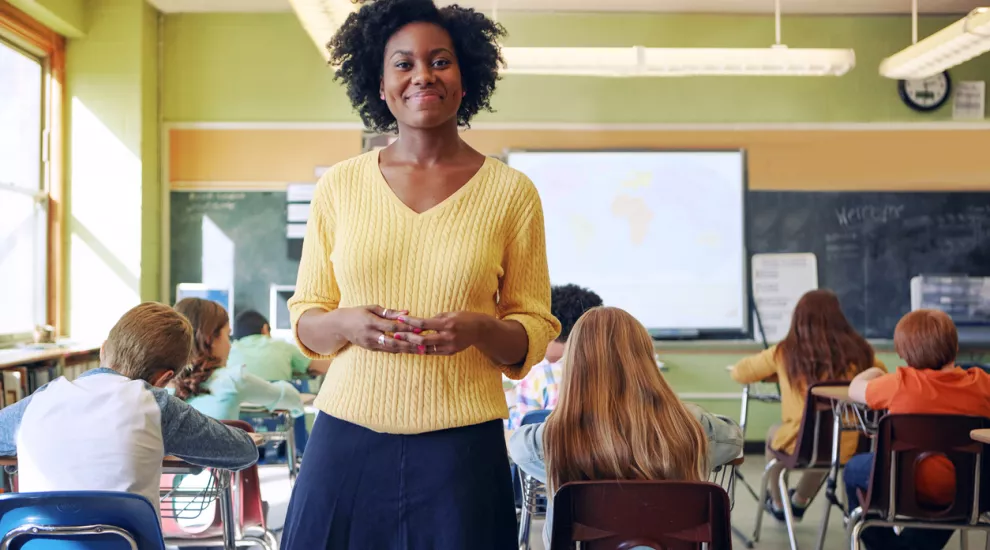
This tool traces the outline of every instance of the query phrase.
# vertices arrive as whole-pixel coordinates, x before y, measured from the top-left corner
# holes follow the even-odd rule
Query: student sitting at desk
[[[889,374],[873,368],[860,374],[852,382],[849,389],[850,398],[877,410],[886,410],[891,414],[946,414],[990,417],[990,375],[981,369],[960,369],[955,363],[958,347],[957,330],[951,318],[943,312],[934,310],[918,310],[907,314],[897,324],[894,334],[895,352],[909,364]],[[953,531],[945,530],[907,528],[898,537],[891,528],[874,527],[864,530],[863,540],[870,549],[902,549],[933,550],[943,548],[951,537]],[[934,505],[947,505],[954,499],[956,482],[954,468],[945,456],[931,456],[918,463],[916,489],[919,499]],[[871,452],[851,457],[843,474],[851,511],[859,506],[856,489],[867,490],[874,457]]]
[[[706,481],[711,468],[730,462],[742,454],[743,440],[740,428],[709,413],[697,406],[681,402],[657,368],[653,341],[646,329],[630,314],[618,308],[599,307],[589,311],[576,322],[568,342],[558,404],[545,423],[524,426],[511,435],[509,442],[510,457],[523,471],[548,485],[551,494],[567,482],[586,480],[671,480]],[[544,540],[548,549],[553,511],[548,509]]]
[[[760,353],[742,360],[731,371],[732,379],[742,384],[755,383],[776,377],[780,386],[782,423],[770,429],[767,438],[767,458],[771,458],[770,449],[793,454],[804,411],[808,388],[818,382],[851,380],[856,374],[873,367],[882,372],[886,370],[885,366],[877,359],[871,346],[851,325],[845,316],[836,295],[828,290],[813,290],[802,296],[795,308],[788,334],[780,343]],[[801,519],[810,501],[818,492],[827,474],[810,472],[802,475],[800,481],[789,497],[795,519]],[[778,521],[784,521],[783,500],[777,483],[771,482],[766,508]],[[858,433],[843,433],[841,443],[841,459],[844,463],[855,453],[858,443]],[[768,478],[776,481],[783,466],[778,464]]]
[[[101,367],[89,371],[71,382],[63,376],[38,389],[34,394],[0,411],[0,456],[18,456],[19,489],[24,492],[67,491],[123,491],[146,497],[158,511],[163,456],[172,455],[196,465],[237,470],[249,467],[259,458],[257,448],[248,434],[204,416],[162,388],[188,361],[192,344],[192,328],[186,319],[163,304],[144,303],[128,311],[113,327],[101,350]]]
[[[241,404],[248,403],[264,407],[270,410],[289,410],[293,416],[301,416],[304,408],[300,393],[287,381],[269,382],[247,372],[242,365],[226,366],[231,347],[229,318],[224,308],[216,302],[198,298],[186,298],[176,304],[175,309],[191,322],[195,334],[193,353],[189,365],[177,374],[173,383],[176,396],[186,401],[200,412],[221,420],[234,420],[239,418]]]
[[[294,345],[288,342],[272,338],[270,325],[267,319],[257,311],[249,310],[237,315],[234,327],[235,340],[231,347],[228,363],[235,365],[243,365],[246,372],[268,381],[290,381],[294,379],[324,374],[329,366],[330,360],[313,360],[307,357]]]
[[[309,389],[309,377],[325,374],[330,364],[330,360],[314,360],[305,356],[296,345],[271,337],[271,325],[262,314],[252,309],[237,315],[234,325],[234,335],[236,339],[233,343],[227,363],[233,365],[243,365],[246,372],[270,382],[289,382],[300,377],[305,383],[304,387]],[[303,454],[308,437],[305,416],[297,416],[294,425],[296,448],[299,455]],[[257,423],[257,418],[244,419]]]
[[[507,429],[515,429],[519,427],[523,418],[528,411],[553,409],[558,400],[559,384],[562,374],[562,361],[566,348],[566,343],[575,323],[588,310],[602,305],[602,299],[592,291],[573,284],[559,286],[554,286],[551,290],[551,314],[558,319],[562,327],[559,336],[548,345],[545,358],[531,369],[530,373],[513,388],[506,390],[510,416],[507,425]]]

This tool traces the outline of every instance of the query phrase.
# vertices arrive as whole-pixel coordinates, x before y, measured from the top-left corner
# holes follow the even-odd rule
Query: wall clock
[[[910,108],[920,112],[928,112],[936,110],[946,103],[951,93],[951,82],[948,71],[922,79],[914,80],[900,80],[898,84],[898,91],[901,98]]]

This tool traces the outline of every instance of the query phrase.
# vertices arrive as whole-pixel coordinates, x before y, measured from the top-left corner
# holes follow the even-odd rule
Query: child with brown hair
[[[219,303],[199,298],[186,298],[175,304],[175,310],[189,320],[192,326],[194,344],[188,366],[177,373],[173,384],[176,396],[184,400],[197,410],[219,420],[238,420],[241,404],[246,403],[262,406],[271,411],[282,409],[289,410],[294,417],[303,416],[304,406],[300,393],[287,381],[270,382],[247,372],[243,364],[228,365],[228,359],[231,349],[231,328],[227,312]]]
[[[113,327],[101,350],[101,367],[87,372],[72,382],[62,376],[37,390],[34,394],[0,411],[0,456],[17,456],[21,492],[102,490],[128,492],[145,496],[158,511],[163,456],[171,455],[201,466],[240,470],[257,461],[257,448],[247,433],[208,418],[162,388],[187,364],[192,344],[192,327],[184,317],[163,304],[144,303],[128,311]]]
[[[886,410],[891,414],[940,414],[990,417],[990,375],[981,369],[962,369],[955,364],[958,347],[958,334],[952,319],[942,311],[924,309],[908,313],[897,324],[894,335],[895,352],[909,364],[889,374],[873,368],[861,373],[851,382],[849,393],[852,399],[877,410]],[[936,455],[924,459],[917,466],[916,489],[919,499],[934,505],[947,505],[953,501],[955,489],[955,472],[951,462],[944,456]],[[919,529],[907,528],[898,537],[891,528],[871,528],[864,531],[863,540],[870,549],[906,549],[931,550],[943,548],[953,533],[949,530]],[[844,473],[850,511],[859,506],[856,489],[867,490],[873,463],[873,452],[853,456],[847,464]]]
[[[828,289],[808,291],[798,302],[793,313],[789,332],[781,342],[758,354],[745,358],[733,367],[731,375],[734,380],[745,385],[775,377],[780,385],[782,422],[770,429],[767,438],[767,460],[773,458],[772,450],[793,453],[804,414],[808,388],[818,382],[851,380],[856,374],[871,368],[885,373],[885,366],[877,359],[871,346],[854,328],[844,314],[837,296]],[[776,481],[769,484],[768,499],[763,505],[779,522],[785,519],[784,504],[790,504],[795,519],[800,520],[824,481],[826,473],[805,472],[790,495],[782,495]],[[842,435],[840,456],[843,463],[855,454],[859,437],[848,432]],[[778,462],[770,472],[769,479],[776,480],[784,466]]]

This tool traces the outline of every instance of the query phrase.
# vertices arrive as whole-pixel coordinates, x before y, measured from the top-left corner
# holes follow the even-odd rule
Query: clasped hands
[[[444,313],[431,318],[410,317],[407,311],[388,309],[374,305],[353,308],[348,313],[354,317],[347,325],[351,328],[345,336],[353,344],[369,350],[422,355],[453,355],[475,345],[481,337],[486,323],[494,318],[483,314],[470,312]]]

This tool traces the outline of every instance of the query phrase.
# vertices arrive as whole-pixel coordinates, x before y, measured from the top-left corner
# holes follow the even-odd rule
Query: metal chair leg
[[[785,523],[789,538],[791,550],[798,550],[794,527],[795,521],[793,515],[793,511],[790,502],[788,482],[787,482],[788,470],[785,468],[780,471],[778,478],[778,486],[780,490],[785,519]]]
[[[833,506],[831,499],[826,498],[826,500],[823,515],[818,533],[818,538],[816,544],[816,550],[824,550],[824,543],[827,532],[830,515],[831,510]]]
[[[968,531],[964,529],[959,530],[960,542],[960,550],[968,550],[969,546],[968,541]]]
[[[531,528],[533,503],[531,501],[535,500],[533,493],[533,488],[530,482],[530,478],[520,472],[521,478],[521,487],[522,491],[520,523],[518,537],[518,546],[520,550],[530,550],[530,534]]]
[[[530,545],[529,540],[530,536],[531,516],[528,509],[524,503],[521,511],[520,526],[518,537],[519,547],[520,550],[530,550]]]
[[[752,539],[753,542],[758,542],[760,536],[764,511],[764,504],[767,498],[770,483],[769,476],[771,469],[778,463],[777,459],[771,459],[767,464],[761,477],[760,490],[760,494],[757,507],[755,524]]]
[[[266,530],[263,537],[264,539],[270,546],[274,550],[278,550],[279,544],[277,539],[274,534],[270,530]]]
[[[250,536],[244,536],[239,542],[251,543],[259,547],[263,550],[278,550],[277,546],[271,546],[269,542],[265,538]]]
[[[286,449],[286,458],[288,462],[289,476],[290,487],[294,485],[299,470],[295,436],[295,431],[294,420],[291,415],[285,414],[286,430],[286,435],[285,439]]]
[[[851,533],[850,538],[850,550],[861,550],[861,535],[865,524],[859,520],[854,523],[850,519],[852,527],[849,531]]]
[[[847,542],[851,550],[857,550],[858,546],[858,541],[854,541],[854,530],[857,524],[858,525],[863,513],[863,509],[858,507],[854,510],[850,511],[849,516],[847,520],[845,533]]]

